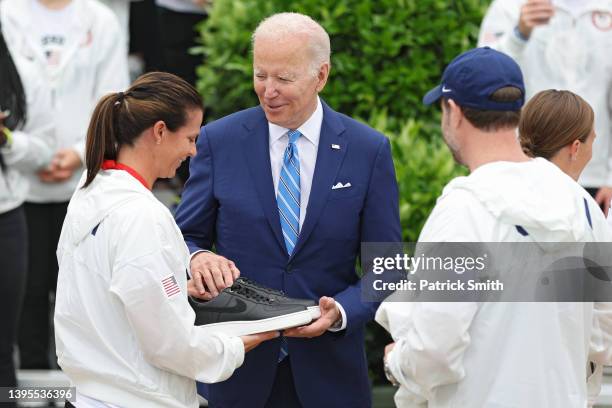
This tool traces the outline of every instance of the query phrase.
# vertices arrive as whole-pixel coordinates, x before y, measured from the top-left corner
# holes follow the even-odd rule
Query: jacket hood
[[[6,14],[7,21],[23,30],[31,29],[33,24],[32,13],[32,8],[29,1],[17,0],[6,0],[2,1],[7,4],[3,9]],[[86,0],[72,0],[74,9],[74,17],[68,23],[74,28],[82,30],[91,25],[93,16],[90,10],[90,5],[86,4]]]
[[[80,188],[86,179],[86,172],[78,183],[78,187],[70,201],[62,233],[62,239],[69,239],[71,244],[75,245],[84,239],[112,211],[128,202],[141,198],[150,198],[152,193],[130,174],[121,170],[105,170],[98,173],[92,183],[85,189]],[[67,232],[68,236],[64,237]]]
[[[472,195],[494,216],[502,222],[523,227],[536,242],[554,242],[583,241],[587,233],[582,218],[575,215],[585,211],[584,194],[576,194],[577,189],[584,191],[575,181],[546,159],[537,158],[526,162],[495,162],[481,166],[466,177],[460,177],[450,182],[444,190],[442,197],[454,190],[464,190]]]

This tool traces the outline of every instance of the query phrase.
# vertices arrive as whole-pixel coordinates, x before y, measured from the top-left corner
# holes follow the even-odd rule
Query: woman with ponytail
[[[13,361],[13,349],[24,292],[27,272],[27,229],[23,206],[29,187],[27,175],[32,174],[48,164],[52,155],[52,118],[44,109],[49,95],[38,77],[29,69],[26,60],[21,64],[22,72],[18,72],[0,29],[0,235],[0,312],[0,382],[0,386],[11,387],[17,386]]]
[[[554,163],[564,172],[575,180],[577,180],[592,156],[592,148],[595,137],[594,124],[594,113],[590,105],[581,97],[569,91],[563,90],[546,90],[535,94],[523,108],[519,125],[519,132],[520,142],[524,152],[531,157],[542,157]]]
[[[523,108],[519,125],[519,139],[524,152],[531,157],[542,157],[557,165],[567,175],[577,181],[585,167],[591,159],[594,140],[596,136],[594,128],[595,119],[593,109],[583,98],[567,90],[551,90],[539,91]],[[612,303],[604,302],[594,302],[593,326],[589,355],[596,355],[600,358],[607,359],[601,356],[610,355],[609,343],[612,336]],[[593,407],[600,392],[603,373],[602,364],[589,363],[585,369],[585,378],[587,378],[588,400],[588,407]],[[583,205],[588,217],[589,227],[597,234],[611,226],[596,221],[601,217],[591,217],[590,213],[597,210],[598,204],[590,197],[597,191],[591,188],[584,192],[579,208]],[[607,223],[611,223],[609,215]],[[551,201],[550,206],[556,206]]]
[[[187,274],[190,254],[168,209],[153,196],[150,190],[156,179],[173,177],[182,162],[197,152],[195,142],[199,133],[203,112],[201,99],[193,87],[173,74],[156,73],[143,74],[127,91],[105,95],[95,109],[88,129],[86,148],[86,172],[71,200],[58,247],[59,271],[55,312],[55,328],[58,363],[77,389],[76,406],[175,407],[198,407],[194,378],[207,383],[225,380],[242,364],[245,351],[278,334],[267,333],[239,338],[207,334],[205,327],[194,327],[195,315],[187,301]]]

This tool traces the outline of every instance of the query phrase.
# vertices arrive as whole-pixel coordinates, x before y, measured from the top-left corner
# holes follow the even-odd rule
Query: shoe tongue
[[[239,283],[237,279],[231,287],[231,290],[247,297],[255,300],[261,302],[271,303],[272,299],[267,296],[262,295],[261,293],[251,287],[244,284],[244,282],[240,282]]]

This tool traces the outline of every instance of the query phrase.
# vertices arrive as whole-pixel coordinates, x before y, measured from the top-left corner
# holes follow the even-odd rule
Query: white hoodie
[[[74,8],[73,17],[68,28],[70,40],[66,45],[61,64],[57,69],[57,76],[48,67],[40,39],[35,37],[36,30],[32,27],[34,20],[31,0],[2,0],[0,4],[0,20],[5,39],[12,55],[21,57],[16,63],[24,59],[32,63],[38,75],[51,90],[51,99],[46,109],[50,111],[54,120],[56,148],[75,148],[84,164],[85,140],[91,114],[100,97],[110,92],[122,91],[129,85],[126,49],[116,17],[107,7],[94,0],[72,0]],[[40,203],[53,202],[64,202],[69,199],[75,188],[82,171],[75,172],[72,178],[63,183],[44,183],[33,173],[29,175],[30,188],[27,201]]]
[[[494,0],[489,8],[482,24],[478,42],[479,46],[488,45],[509,55],[517,61],[523,71],[528,98],[541,90],[550,89],[567,89],[579,94],[591,105],[595,113],[595,128],[597,136],[593,146],[593,157],[580,178],[580,184],[589,187],[612,186],[612,17],[612,0],[581,0],[580,5],[571,10],[562,2],[551,0],[555,7],[555,14],[548,24],[536,27],[527,41],[520,39],[513,31],[518,24],[521,7],[527,0]]]
[[[392,334],[396,344],[388,359],[391,370],[401,386],[395,398],[399,408],[422,406],[427,400],[429,408],[456,407],[535,407],[544,408],[585,407],[587,403],[587,363],[592,359],[598,364],[609,362],[609,338],[600,334],[600,320],[594,320],[593,303],[425,303],[387,302],[378,309],[376,320]],[[482,165],[469,176],[455,179],[446,186],[419,237],[419,242],[565,242],[612,241],[612,235],[598,206],[582,188],[553,164],[543,159],[535,159],[524,163],[498,162]],[[591,343],[593,331],[597,339],[597,357]],[[610,322],[610,312],[600,316],[604,325]],[[517,224],[529,233],[525,237],[517,230]]]
[[[54,320],[58,362],[80,394],[107,403],[128,407],[198,407],[194,378],[207,383],[225,380],[243,363],[244,347],[241,338],[207,334],[205,327],[194,327],[195,315],[187,301],[187,269],[189,265],[189,253],[181,234],[170,213],[144,186],[127,172],[119,170],[101,171],[87,189],[78,189],[71,199],[58,246],[59,271]]]

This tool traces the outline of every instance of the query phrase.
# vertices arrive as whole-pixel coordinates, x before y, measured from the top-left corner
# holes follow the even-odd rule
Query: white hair
[[[331,49],[329,36],[323,27],[309,16],[298,13],[290,12],[284,12],[271,15],[260,22],[252,35],[252,47],[254,48],[257,38],[266,37],[268,38],[281,39],[291,35],[307,35],[309,40],[308,42],[312,57],[310,67],[313,75],[317,75],[322,64],[330,62]]]

